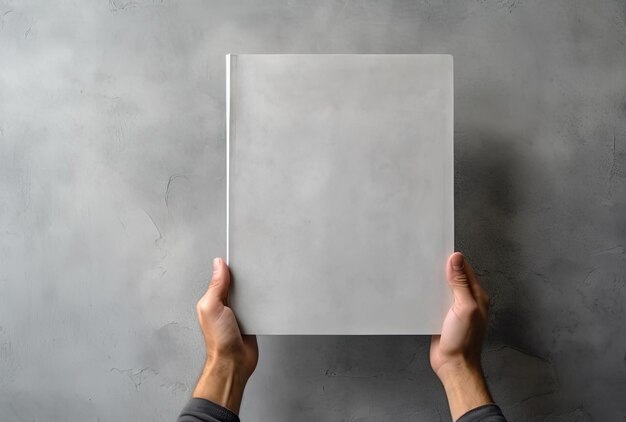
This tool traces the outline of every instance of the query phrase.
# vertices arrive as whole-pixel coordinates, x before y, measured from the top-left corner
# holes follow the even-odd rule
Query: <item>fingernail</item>
[[[462,270],[464,267],[464,257],[461,253],[456,253],[453,257],[451,261],[451,263],[453,270],[458,271]]]
[[[217,273],[220,267],[221,263],[221,258],[214,258],[213,261],[212,266],[213,264],[213,272],[214,274]]]

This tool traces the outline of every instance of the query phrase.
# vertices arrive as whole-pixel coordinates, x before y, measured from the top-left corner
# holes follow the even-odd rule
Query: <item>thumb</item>
[[[453,293],[455,303],[460,304],[469,304],[475,301],[470,288],[469,282],[470,282],[465,263],[464,257],[460,252],[456,252],[449,257],[447,268],[447,279]]]
[[[230,273],[228,267],[221,257],[213,259],[213,267],[212,278],[208,290],[209,295],[217,299],[224,304],[226,304],[230,282]]]

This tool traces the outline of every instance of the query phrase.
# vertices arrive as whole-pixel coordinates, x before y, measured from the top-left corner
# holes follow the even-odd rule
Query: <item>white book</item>
[[[232,54],[227,56],[227,259],[233,276],[229,301],[245,334],[439,334],[441,325],[452,300],[445,278],[445,263],[454,246],[453,171],[453,63],[450,55],[362,54]]]

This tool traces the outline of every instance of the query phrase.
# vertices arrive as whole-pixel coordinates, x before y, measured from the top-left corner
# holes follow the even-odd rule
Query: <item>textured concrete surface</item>
[[[449,53],[455,56],[456,244],[475,264],[494,300],[485,364],[493,392],[512,421],[622,421],[626,416],[626,327],[624,321],[626,251],[626,4],[620,0],[473,0],[454,2],[320,1],[199,2],[136,0],[33,2],[0,0],[0,412],[2,421],[171,421],[189,396],[203,355],[193,307],[206,285],[211,257],[224,253],[224,126],[224,54],[228,52],[276,52]],[[241,416],[248,421],[385,421],[448,420],[445,398],[427,363],[427,337],[286,337],[260,339],[261,361],[246,394]]]

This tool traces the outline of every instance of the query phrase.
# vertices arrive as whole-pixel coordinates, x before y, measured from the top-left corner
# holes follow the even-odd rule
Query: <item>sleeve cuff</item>
[[[188,419],[191,420],[196,420],[204,422],[240,422],[239,417],[231,411],[215,403],[205,399],[199,398],[191,398],[182,411],[179,418],[183,420],[187,420],[184,418],[198,418],[196,419]]]
[[[456,422],[506,422],[506,420],[500,409],[497,405],[493,404],[488,404],[480,406],[469,411],[460,417]]]

